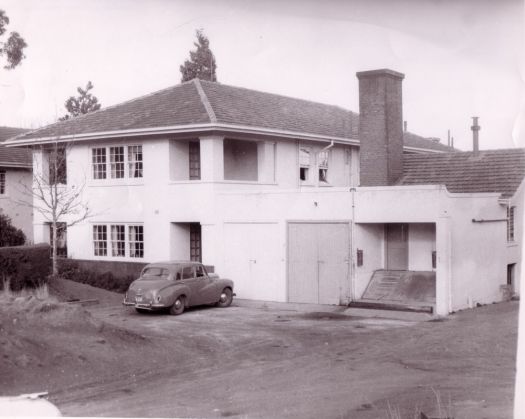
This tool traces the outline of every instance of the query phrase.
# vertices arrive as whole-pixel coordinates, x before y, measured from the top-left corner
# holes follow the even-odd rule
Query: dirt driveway
[[[430,413],[438,407],[436,396],[441,399],[439,406],[452,412],[456,418],[512,418],[513,381],[515,370],[518,302],[487,306],[453,315],[446,321],[399,320],[355,317],[337,307],[301,306],[238,301],[228,309],[206,308],[192,309],[177,317],[161,314],[141,315],[112,303],[111,299],[102,304],[88,307],[93,316],[118,330],[125,330],[138,338],[127,346],[114,348],[109,341],[103,350],[115,355],[105,365],[106,374],[78,379],[78,384],[50,392],[51,399],[67,416],[172,417],[262,417],[389,418],[388,410],[399,410],[401,417],[413,417],[417,408]],[[142,350],[138,352],[133,348],[138,345]]]

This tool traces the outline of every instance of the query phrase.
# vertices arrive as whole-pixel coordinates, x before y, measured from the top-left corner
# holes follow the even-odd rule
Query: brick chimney
[[[374,186],[393,185],[401,177],[403,170],[403,130],[402,107],[402,81],[405,75],[388,69],[382,69],[356,73],[359,83],[359,109],[360,113],[359,124],[360,154],[360,186]]]

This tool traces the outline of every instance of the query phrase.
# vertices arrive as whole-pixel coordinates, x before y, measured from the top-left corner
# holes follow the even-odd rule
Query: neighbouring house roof
[[[503,197],[512,197],[525,177],[525,149],[501,149],[497,150],[480,150],[478,156],[474,156],[473,152],[456,152],[433,154],[416,154],[404,156],[404,173],[398,184],[405,185],[440,184],[445,185],[450,192],[459,193],[492,192],[501,193]]]
[[[5,140],[21,134],[28,131],[27,129],[8,127],[0,127],[0,167],[12,167],[31,168],[32,162],[31,152],[29,149],[21,148],[8,148],[2,144]]]
[[[118,137],[130,132],[148,134],[178,132],[201,132],[205,130],[220,130],[224,132],[240,132],[263,133],[300,138],[342,139],[358,144],[358,134],[359,118],[358,114],[336,106],[330,105],[206,81],[196,79],[85,115],[50,125],[20,136],[9,144],[29,144],[48,139],[68,138],[87,139]],[[451,151],[449,147],[409,133],[405,133],[405,146],[432,151]]]

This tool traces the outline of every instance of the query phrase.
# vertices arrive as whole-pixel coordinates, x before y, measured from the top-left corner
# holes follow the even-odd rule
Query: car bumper
[[[125,306],[132,306],[139,309],[150,310],[157,310],[166,308],[168,307],[163,304],[159,304],[142,302],[140,303],[129,301],[124,300],[122,304]]]

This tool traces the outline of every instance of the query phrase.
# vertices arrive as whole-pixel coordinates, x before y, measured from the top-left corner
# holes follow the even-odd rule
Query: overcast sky
[[[522,0],[407,0],[397,1],[369,0],[325,1],[303,0],[208,0],[193,1],[161,0],[4,0],[0,5],[11,19],[8,29],[20,32],[29,45],[22,65],[11,72],[0,68],[0,125],[34,128],[53,122],[65,113],[64,101],[90,79],[94,85],[94,92],[104,107],[179,83],[181,75],[179,69],[193,47],[196,29],[203,28],[217,61],[218,82],[337,105],[358,112],[358,85],[355,72],[388,67],[406,74],[403,84],[404,116],[410,131],[425,136],[440,137],[446,144],[448,128],[455,138],[455,146],[465,150],[471,149],[471,116],[480,116],[480,148],[504,148],[525,145],[525,112],[523,76],[524,13]]]

